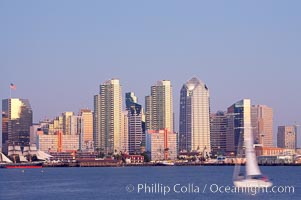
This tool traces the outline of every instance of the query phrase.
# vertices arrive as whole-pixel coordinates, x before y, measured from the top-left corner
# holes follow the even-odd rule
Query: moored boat
[[[3,165],[3,167],[8,169],[21,168],[42,168],[43,166],[43,162],[28,162],[26,163],[10,163]]]
[[[166,160],[162,161],[160,161],[156,164],[158,165],[163,166],[173,166],[176,164],[174,162]]]

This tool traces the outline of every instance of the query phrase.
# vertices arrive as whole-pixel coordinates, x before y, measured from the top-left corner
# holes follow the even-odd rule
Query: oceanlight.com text
[[[287,193],[288,194],[295,194],[295,186],[283,186],[261,187],[236,187],[232,185],[207,184],[202,185],[193,183],[181,184],[175,184],[171,185],[159,183],[140,183],[134,185],[130,184],[125,187],[126,191],[130,193],[145,194],[154,194],[161,195],[165,196],[172,193],[181,194],[204,194],[208,193],[217,194],[217,193],[224,194],[245,194],[243,193],[254,195],[261,193],[265,193],[267,194],[271,193],[276,194],[276,193],[283,194]]]

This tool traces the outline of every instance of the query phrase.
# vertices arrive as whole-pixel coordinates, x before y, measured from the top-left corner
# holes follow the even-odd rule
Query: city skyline
[[[120,113],[121,101],[121,89],[120,80],[112,79],[100,85],[100,93],[94,96],[95,103],[94,114],[89,110],[83,109],[76,115],[72,112],[64,112],[59,116],[52,120],[43,121],[38,124],[32,124],[32,112],[29,100],[12,98],[2,100],[2,118],[3,136],[2,146],[6,146],[3,152],[7,152],[7,146],[16,144],[21,146],[36,145],[40,149],[60,152],[82,150],[87,151],[100,150],[109,154],[115,152],[128,152],[134,154],[145,151],[145,129],[143,109],[141,105],[137,103],[137,98],[133,92],[125,93],[127,109]],[[164,133],[164,141],[160,139],[164,144],[164,149],[168,149],[168,143],[166,134],[178,135],[177,140],[179,151],[184,152],[209,151],[216,155],[222,153],[234,154],[242,143],[246,134],[252,130],[252,143],[268,148],[273,147],[272,139],[273,109],[263,105],[252,105],[250,99],[243,99],[228,107],[227,112],[210,113],[210,123],[206,120],[209,116],[209,91],[206,85],[195,77],[185,83],[181,91],[181,100],[180,133],[172,132],[168,127],[161,126],[156,130],[157,124],[165,124],[162,119],[152,125],[149,120],[158,118],[161,109],[159,103],[157,106],[157,100],[162,99],[163,104],[171,100],[166,93],[170,93],[170,81],[158,81],[156,85],[152,87],[152,99],[152,107],[156,108],[152,114],[157,114],[145,121],[150,127],[146,134]],[[277,146],[281,148],[297,149],[297,126],[278,126],[277,141]],[[199,109],[203,109],[204,116],[197,114]],[[207,129],[211,129],[210,135],[207,141]],[[163,147],[154,147],[155,151]],[[94,150],[94,141],[97,146]],[[120,126],[120,130],[115,129]]]
[[[183,82],[194,76],[198,77],[207,84],[211,92],[211,111],[225,110],[227,106],[240,99],[250,98],[254,104],[264,104],[274,109],[274,137],[278,125],[300,123],[301,119],[300,95],[298,82],[301,72],[299,54],[301,46],[299,38],[301,17],[299,12],[300,2],[293,1],[289,3],[273,2],[220,2],[219,4],[210,2],[193,2],[189,4],[173,1],[160,2],[160,7],[150,3],[129,3],[121,2],[117,5],[111,2],[96,2],[84,4],[72,1],[73,9],[69,9],[70,2],[51,2],[43,3],[31,1],[15,3],[7,1],[0,4],[0,21],[6,31],[0,32],[0,63],[1,69],[0,90],[1,99],[9,98],[9,84],[14,83],[18,88],[12,92],[12,97],[16,97],[30,99],[34,113],[34,122],[47,118],[52,118],[64,111],[78,112],[82,108],[93,108],[91,97],[98,92],[97,85],[114,76],[122,81],[123,91],[133,91],[141,102],[148,93],[150,85],[159,80],[170,79],[173,85],[174,109],[175,115],[179,116],[178,95]]]
[[[150,1],[130,0],[101,1],[61,0],[42,1],[36,0],[16,1],[0,0],[0,97],[2,104],[0,119],[0,189],[0,199],[107,199],[249,199],[259,198],[270,199],[300,199],[301,183],[297,175],[301,164],[301,56],[301,1],[261,0],[244,1],[154,0]]]
[[[299,130],[298,125],[295,120],[295,122],[294,123],[282,124],[273,124],[273,127],[276,127],[274,131],[272,132],[273,136],[271,136],[272,140],[272,144],[276,146],[277,144],[277,139],[276,141],[277,135],[277,131],[278,126],[286,125],[295,125],[297,126],[297,130]],[[175,129],[174,132],[179,132],[179,126],[180,112],[174,112],[175,115],[173,117],[174,121],[173,121]],[[62,114],[62,120],[64,120],[64,116],[66,117],[65,115],[71,116],[72,113],[80,112],[83,109],[90,109],[89,107],[84,108],[78,107],[77,111],[61,111],[60,114]],[[122,83],[119,79],[113,78],[112,79],[108,79],[102,83],[106,84],[112,81],[116,81],[120,82],[120,87],[124,88]],[[175,96],[182,96],[180,95],[173,94],[174,92],[173,87],[172,89],[171,87],[172,99],[172,104],[175,105],[174,99],[178,99],[173,97]],[[123,113],[126,109],[126,102],[122,100],[121,103],[121,109]],[[227,112],[226,108],[212,112],[211,105],[212,104],[209,105],[211,112],[209,113],[213,114],[216,112]],[[44,120],[49,120],[58,116],[58,113],[55,117],[39,119],[39,121],[33,121],[34,124],[40,122]],[[9,85],[11,92],[16,90],[16,85],[12,83]],[[167,81],[165,80],[161,81],[157,81],[155,85],[161,84]],[[299,146],[301,142],[299,141],[301,141],[300,137],[297,137],[297,145]],[[121,95],[122,96],[126,95],[129,92],[122,92]],[[11,84],[13,84],[15,88],[13,89],[11,88]],[[145,102],[145,104],[147,100],[146,100],[149,96],[145,96]],[[172,87],[172,82],[168,80],[168,81],[171,86]],[[254,105],[252,100],[252,106],[257,106],[259,105]],[[145,105],[143,105],[142,108],[145,109]],[[138,100],[138,99],[135,95],[136,101]],[[192,79],[196,79],[196,77],[193,77]],[[11,98],[17,98],[12,96]],[[93,110],[93,105],[91,109],[91,110]],[[155,86],[150,86],[152,88]],[[268,109],[272,109],[274,108],[270,108]],[[146,118],[147,120],[147,116],[146,114]],[[207,87],[206,84],[205,87]],[[180,109],[180,107],[177,108]],[[122,123],[121,126],[123,126]],[[262,105],[265,106],[267,105]]]

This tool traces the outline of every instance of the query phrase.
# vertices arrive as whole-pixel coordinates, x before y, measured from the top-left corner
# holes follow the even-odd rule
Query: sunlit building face
[[[147,129],[152,130],[168,129],[172,134],[174,130],[173,119],[173,108],[172,87],[171,82],[168,80],[161,80],[163,81],[158,81],[155,85],[151,86],[151,94],[150,96],[146,96],[146,125]]]
[[[100,93],[94,96],[94,128],[93,126],[94,133],[94,137],[95,147],[107,153],[119,152],[122,148],[121,130],[122,126],[122,107],[121,86],[118,79],[111,79],[100,85]]]
[[[210,111],[209,100],[209,90],[203,82],[196,78],[192,78],[184,84],[181,90],[180,95],[180,112],[179,135],[179,151],[206,151],[210,152],[211,147],[210,144],[210,128],[209,115]]]
[[[2,142],[3,144],[14,145],[26,146],[29,145],[30,137],[30,127],[32,124],[32,119],[33,115],[31,107],[29,102],[27,99],[11,98],[10,99],[6,99],[2,100],[2,117],[3,115],[2,122],[3,126],[2,135],[3,139]]]

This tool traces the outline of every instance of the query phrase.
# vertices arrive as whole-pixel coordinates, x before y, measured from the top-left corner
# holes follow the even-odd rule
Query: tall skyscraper
[[[211,152],[215,155],[222,154],[224,155],[226,151],[226,139],[228,123],[228,117],[227,113],[220,111],[216,113],[210,114],[210,134],[211,148]]]
[[[210,128],[209,115],[210,111],[209,98],[209,90],[205,84],[196,78],[192,78],[185,84],[183,86],[180,93],[180,112],[179,135],[179,151],[203,151],[210,152],[211,148],[210,141]]]
[[[80,122],[81,131],[80,136],[80,148],[83,150],[93,150],[94,146],[93,137],[93,113],[91,110],[87,109],[81,109],[80,112],[81,121]]]
[[[146,107],[145,105],[146,111],[146,125],[147,129],[153,130],[168,129],[169,132],[173,133],[173,106],[172,89],[171,82],[168,80],[164,80],[162,81],[158,81],[155,86],[151,86],[151,95],[146,97],[145,101]]]
[[[134,92],[127,92],[125,95],[126,110],[127,109],[128,109],[132,107],[133,106],[138,107],[136,108],[141,110],[141,105],[136,102],[138,102],[138,98],[136,97]]]
[[[144,144],[145,147],[145,131],[143,127],[143,120],[142,122],[143,114],[143,110],[141,105],[137,103],[137,98],[133,92],[128,92],[130,93],[126,93],[126,108],[128,112],[128,137],[129,153],[132,154],[137,154],[141,152],[141,148]]]
[[[150,113],[152,113],[151,106],[151,96],[146,96],[145,99],[145,125],[147,130],[151,130],[152,125],[151,124],[151,118],[152,114]]]
[[[128,152],[129,150],[129,126],[128,111],[124,111],[122,112],[121,129],[121,151],[124,152]]]
[[[251,103],[250,99],[244,99],[242,100],[237,102],[228,108],[228,112],[229,118],[227,134],[226,138],[227,152],[232,154],[236,154],[238,149],[244,145],[244,138],[246,134],[250,134],[251,128]]]
[[[271,147],[275,145],[273,145],[273,112],[272,108],[269,107],[264,105],[253,105],[251,108],[251,121],[252,129],[254,137],[254,143],[259,144],[263,144],[261,145]]]
[[[100,93],[94,96],[94,137],[95,147],[101,149],[107,153],[114,153],[115,151],[119,152],[122,147],[121,135],[122,117],[122,104],[121,87],[120,83],[118,79],[111,79],[100,85]]]
[[[296,149],[297,145],[297,139],[296,126],[278,126],[277,141],[277,146],[281,148],[294,149]]]
[[[33,113],[30,105],[29,100],[26,99],[12,98],[2,100],[2,146],[4,147],[3,152],[7,153],[7,145],[18,145],[22,147],[29,145],[30,139],[30,127],[32,124],[33,117]]]

